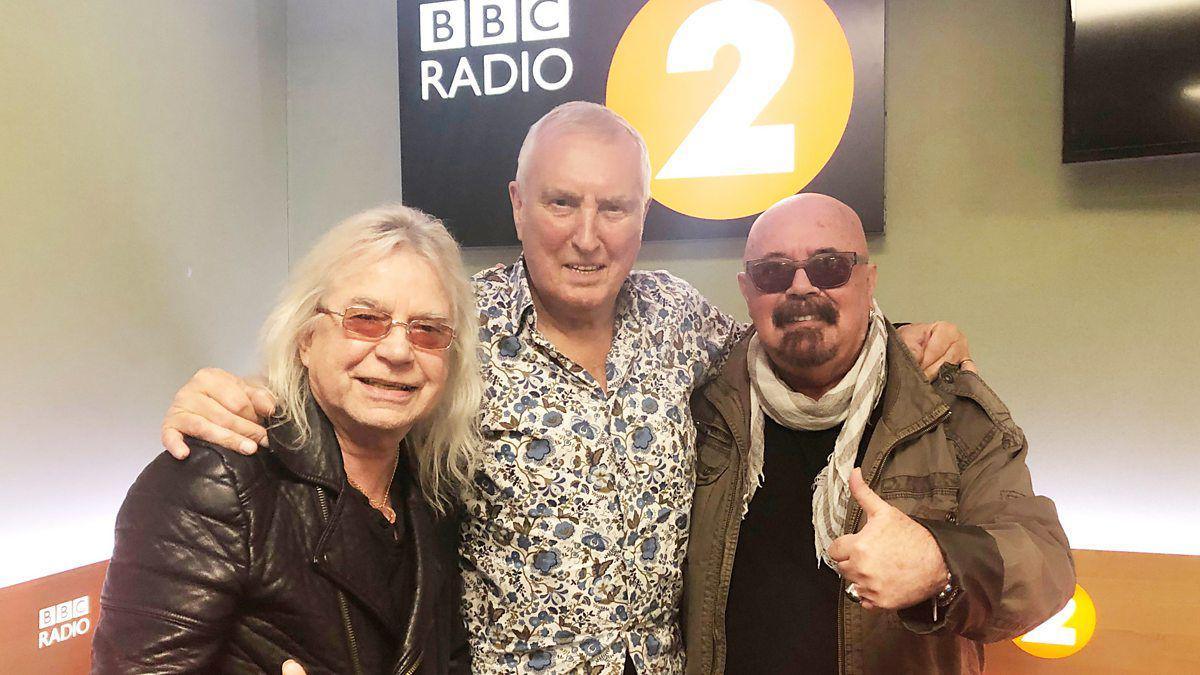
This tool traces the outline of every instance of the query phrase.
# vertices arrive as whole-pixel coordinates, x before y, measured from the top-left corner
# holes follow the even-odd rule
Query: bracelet
[[[937,595],[932,598],[933,619],[933,623],[937,623],[939,616],[939,608],[945,609],[957,596],[958,591],[953,582],[953,578],[952,574],[948,572],[945,586],[941,590]]]

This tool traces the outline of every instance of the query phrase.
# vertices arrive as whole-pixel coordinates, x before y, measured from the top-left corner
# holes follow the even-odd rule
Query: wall
[[[897,320],[952,320],[965,330],[986,377],[1011,408],[1030,439],[1036,488],[1056,498],[1073,543],[1078,548],[1200,554],[1200,531],[1191,523],[1200,513],[1200,418],[1191,411],[1200,389],[1188,373],[1200,370],[1200,351],[1192,346],[1200,324],[1191,296],[1200,283],[1200,156],[1063,166],[1060,157],[1064,3],[1041,0],[977,1],[893,0],[887,16],[887,235],[871,243],[880,271],[879,302]],[[396,73],[393,65],[395,6],[387,1],[362,2],[352,16],[334,16],[317,0],[291,0],[288,21],[333,26],[289,43],[292,120],[302,114],[295,91],[298,78],[312,78],[312,86],[332,99],[378,101],[381,92],[396,101]],[[399,114],[394,105],[367,124],[339,127],[339,137],[304,143],[312,168],[301,168],[294,152],[291,174],[352,175],[362,183],[336,178],[329,187],[312,183],[311,208],[292,210],[293,224],[314,234],[338,217],[395,194],[396,128],[388,126]],[[733,279],[740,266],[741,241],[647,242],[638,266],[669,269],[693,282],[721,307],[744,318],[745,310]],[[516,258],[517,248],[468,250],[468,267],[477,268]],[[348,51],[343,36],[348,31],[360,32],[381,51],[369,55]],[[334,54],[322,65],[300,54]]]
[[[60,569],[105,557],[113,511],[126,486],[157,446],[157,422],[172,390],[199,365],[218,364],[242,372],[253,370],[252,336],[286,268],[285,250],[298,255],[328,224],[360,208],[399,196],[394,3],[368,0],[335,11],[319,0],[166,4],[109,1],[73,5],[18,1],[0,7],[0,142],[0,205],[7,240],[0,254],[0,291],[11,316],[3,325],[0,445],[9,459],[36,452],[38,466],[10,460],[0,511],[0,530],[13,545],[36,552],[64,534],[76,543],[57,563]],[[881,271],[880,301],[897,319],[952,319],[966,330],[985,372],[1029,434],[1037,488],[1056,497],[1076,547],[1200,554],[1200,536],[1190,522],[1199,513],[1200,422],[1190,409],[1200,355],[1190,344],[1200,325],[1188,299],[1200,276],[1193,260],[1200,247],[1200,157],[1064,166],[1058,160],[1061,87],[1062,3],[1031,0],[1000,3],[892,2],[888,17],[888,236],[871,244]],[[745,316],[732,279],[739,266],[740,242],[646,243],[640,265],[667,268],[691,280],[726,310]],[[468,251],[472,268],[514,258],[513,248]],[[0,585],[30,577],[31,568],[6,564]],[[47,466],[57,467],[53,483],[34,479]]]
[[[67,2],[0,2],[0,303],[5,315],[0,324],[0,448],[4,461],[0,508],[0,537],[9,553],[0,567],[0,587],[109,557],[113,519],[128,486],[160,447],[158,425],[172,393],[197,367],[216,363],[244,372],[254,365],[254,335],[286,270],[285,8],[282,0],[167,3],[154,0]]]
[[[287,56],[289,224],[292,232],[291,250],[293,258],[302,256],[329,226],[360,210],[381,203],[400,200],[399,130],[396,3],[388,0],[360,0],[349,5],[318,0],[287,0]]]

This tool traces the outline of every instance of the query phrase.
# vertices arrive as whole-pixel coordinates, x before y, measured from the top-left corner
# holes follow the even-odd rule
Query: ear
[[[868,297],[873,298],[875,297],[875,292],[877,277],[877,266],[872,263],[868,263],[866,271],[867,275],[868,293]]]
[[[512,211],[513,219],[518,240],[523,242],[523,231],[521,213],[523,206],[523,201],[520,194],[519,184],[515,179],[508,184],[508,188]]]
[[[309,324],[304,330],[298,342],[298,351],[300,360],[306,369],[309,368],[309,352],[311,344],[313,331],[313,327]]]
[[[748,306],[751,301],[756,290],[753,285],[746,272],[742,271],[737,274],[737,279],[740,291]]]

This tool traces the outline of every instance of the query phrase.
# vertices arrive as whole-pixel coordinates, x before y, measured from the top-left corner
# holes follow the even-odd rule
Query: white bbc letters
[[[464,48],[467,42],[465,0],[446,0],[441,2],[428,3],[420,6],[420,40],[422,52],[447,50]]]
[[[507,94],[517,84],[519,72],[516,61],[506,54],[487,54],[483,57],[484,71],[484,94],[488,96]],[[508,71],[508,79],[504,84],[496,85],[496,64],[502,64]]]
[[[570,37],[570,0],[524,0],[522,23],[522,39],[527,42],[532,41]]]
[[[517,39],[518,24],[516,9],[516,0],[474,0],[470,7],[470,42],[472,46],[480,46],[515,43]]]
[[[570,0],[446,0],[420,4],[420,46],[423,53],[478,47],[570,38]],[[523,93],[529,92],[532,84],[543,90],[556,91],[566,86],[572,78],[574,69],[570,53],[559,47],[551,47],[539,52],[498,53],[461,55],[454,64],[449,60],[459,55],[446,55],[421,61],[421,99],[428,102],[431,98],[452,99],[458,94],[469,92],[477,97],[504,95],[518,88]],[[552,80],[546,74],[557,72],[558,68],[546,69],[547,62],[555,59],[561,61],[563,74]],[[448,83],[445,78],[452,72]]]
[[[573,72],[573,63],[569,54],[560,48],[550,48],[538,54],[533,61],[533,76],[536,83],[543,89],[549,91],[555,91],[564,87],[571,79]],[[552,83],[544,78],[542,71],[543,65],[548,58],[553,56],[560,59],[564,66],[564,75],[558,80]]]
[[[529,42],[570,37],[570,0],[468,0],[445,0],[420,5],[420,44],[422,52],[462,49],[469,45],[473,47],[515,43],[519,40]]]

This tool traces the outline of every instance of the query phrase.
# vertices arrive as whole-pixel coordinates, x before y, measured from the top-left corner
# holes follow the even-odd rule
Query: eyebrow
[[[364,307],[382,312],[391,315],[392,313],[375,300],[371,298],[362,296],[356,296],[349,301],[347,307],[353,306]],[[449,317],[439,312],[432,311],[430,312],[418,312],[408,316],[409,320],[433,320],[445,322],[449,322]]]
[[[814,250],[808,253],[808,257],[810,257],[826,253],[838,252],[838,249],[831,247],[823,247]],[[771,251],[762,256],[764,258],[784,258],[791,259],[791,256],[787,253],[780,251]]]
[[[362,296],[356,296],[348,302],[347,307],[351,306],[366,307],[372,309],[382,310],[382,306],[376,301],[374,299]]]
[[[615,208],[627,211],[633,211],[636,207],[636,200],[632,198],[622,197],[613,197],[609,198],[602,198],[598,200],[598,207],[602,209]]]
[[[577,202],[581,200],[581,196],[574,192],[562,189],[548,188],[541,192],[540,197],[542,201],[550,201],[561,198]]]

